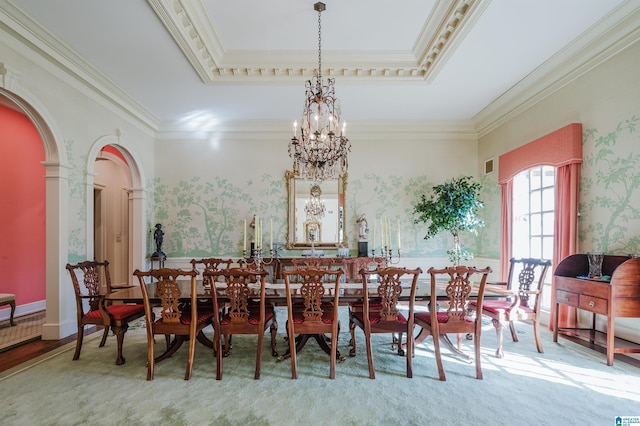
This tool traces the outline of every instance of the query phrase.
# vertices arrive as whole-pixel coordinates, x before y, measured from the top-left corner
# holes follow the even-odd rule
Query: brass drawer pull
[[[567,295],[565,295],[564,299],[566,300],[564,301],[569,301],[570,299],[571,298]]]
[[[589,305],[590,309],[591,308],[595,307],[595,303],[594,301],[590,301],[588,305]]]

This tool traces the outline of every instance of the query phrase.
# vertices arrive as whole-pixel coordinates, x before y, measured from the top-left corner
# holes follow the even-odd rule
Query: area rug
[[[604,355],[563,339],[553,344],[549,331],[543,331],[544,354],[536,352],[530,325],[520,325],[518,343],[505,336],[504,359],[495,358],[496,339],[493,327],[487,322],[482,335],[482,363],[484,380],[476,380],[474,365],[446,351],[443,359],[448,381],[439,381],[431,338],[416,348],[413,379],[405,378],[405,360],[391,349],[391,336],[383,334],[374,336],[373,346],[376,380],[369,379],[363,333],[357,332],[358,354],[337,364],[336,380],[329,379],[329,358],[311,340],[298,355],[298,380],[292,380],[290,362],[272,358],[265,338],[261,380],[253,380],[256,337],[234,335],[231,355],[223,361],[223,380],[215,381],[215,361],[211,350],[198,343],[192,380],[183,381],[187,348],[182,348],[171,358],[157,364],[154,381],[146,381],[146,339],[143,327],[136,327],[126,334],[124,347],[125,365],[115,366],[115,340],[110,337],[105,347],[98,348],[99,332],[86,339],[79,361],[72,361],[74,343],[0,374],[0,400],[2,404],[2,425],[72,425],[81,424],[106,425],[283,425],[306,424],[341,425],[417,425],[431,424],[466,425],[486,424],[491,425],[615,425],[616,416],[640,416],[640,370],[621,361],[607,367]],[[350,351],[346,315],[341,312],[342,330],[338,347],[344,356]],[[277,311],[280,324],[278,347],[282,354],[285,350],[285,311]],[[472,342],[464,341],[464,351],[472,353]],[[158,350],[164,347],[164,339],[157,339]]]
[[[35,313],[15,318],[16,326],[11,326],[8,320],[0,322],[0,353],[20,345],[40,338],[42,334],[42,328],[45,318],[45,311]]]

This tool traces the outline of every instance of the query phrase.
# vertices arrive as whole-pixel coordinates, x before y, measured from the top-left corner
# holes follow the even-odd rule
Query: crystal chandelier
[[[299,131],[297,120],[293,126],[293,137],[289,143],[288,150],[290,156],[293,160],[293,173],[301,177],[317,182],[329,179],[336,179],[347,170],[348,166],[347,156],[351,149],[351,145],[345,134],[346,123],[341,120],[340,100],[335,97],[334,78],[328,78],[325,85],[322,79],[321,54],[321,12],[326,9],[325,3],[319,2],[314,5],[314,10],[318,11],[318,66],[316,76],[306,82],[305,101]]]
[[[305,202],[305,213],[308,220],[317,221],[321,219],[325,215],[326,211],[326,207],[324,201],[320,197],[322,193],[319,184],[314,184],[310,189],[310,199]]]

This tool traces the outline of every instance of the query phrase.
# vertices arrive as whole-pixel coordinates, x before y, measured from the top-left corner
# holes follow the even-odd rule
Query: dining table
[[[363,285],[359,282],[346,282],[339,285],[340,299],[340,306],[346,306],[363,301]],[[140,286],[132,286],[114,291],[104,296],[108,300],[112,302],[117,301],[124,303],[143,303],[143,298]],[[286,292],[284,282],[277,281],[266,283],[265,294],[265,302],[274,306],[286,306]],[[224,302],[226,298],[224,282],[215,283],[215,290],[209,285],[205,285],[202,280],[198,280],[196,285],[197,297],[203,305],[212,300],[212,291],[216,291],[219,302]],[[416,305],[428,305],[431,299],[431,289],[430,278],[418,279],[415,296]],[[486,283],[484,299],[497,299],[507,297],[513,293],[503,286]],[[330,348],[323,336],[311,335],[296,336],[296,352],[300,351],[305,344],[310,338],[314,338],[323,351],[330,353]],[[172,355],[183,342],[185,336],[176,336],[174,341],[167,350],[156,358],[156,363]],[[189,303],[191,299],[191,289],[189,280],[178,280],[181,290],[180,302]],[[403,287],[399,302],[409,302],[411,292],[411,280],[402,281]],[[154,282],[146,283],[151,303],[159,303],[160,299],[155,297],[156,291]],[[437,300],[446,300],[446,280],[437,285]],[[197,340],[209,348],[214,348],[213,342],[200,331]],[[302,298],[298,290],[302,285],[298,283],[290,284],[293,299]],[[467,357],[463,352],[459,351],[445,335],[442,341],[455,353]],[[335,284],[327,282],[325,298],[332,299]],[[259,298],[260,284],[249,284],[249,290],[255,292],[255,297]],[[478,285],[472,285],[471,299],[477,298]],[[377,283],[373,281],[367,284],[369,289],[377,289]],[[421,340],[420,334],[416,338],[417,342]]]

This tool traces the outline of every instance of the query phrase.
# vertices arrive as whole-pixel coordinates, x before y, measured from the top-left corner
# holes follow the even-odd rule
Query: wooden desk
[[[557,267],[555,273],[555,313],[553,341],[557,343],[558,333],[587,340],[593,346],[606,348],[606,360],[608,365],[613,365],[614,353],[640,353],[640,345],[615,337],[615,317],[640,318],[640,258],[630,258],[626,256],[613,256],[605,255],[603,263],[603,275],[612,277],[610,282],[591,279],[577,278],[588,274],[588,262],[586,254],[576,254],[566,257]],[[559,308],[560,304],[574,307],[592,313],[591,328],[558,328]],[[607,323],[606,332],[596,331],[596,314],[606,316]]]

